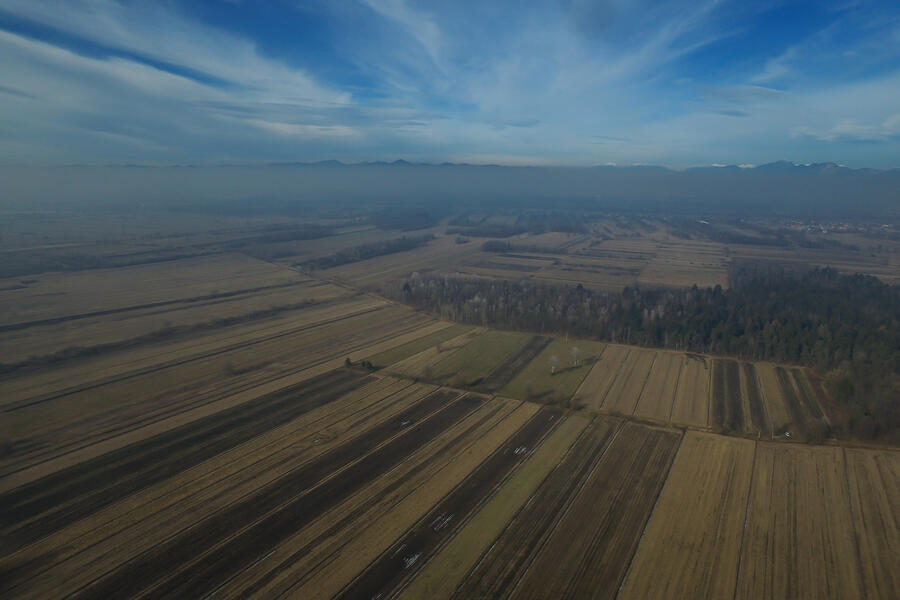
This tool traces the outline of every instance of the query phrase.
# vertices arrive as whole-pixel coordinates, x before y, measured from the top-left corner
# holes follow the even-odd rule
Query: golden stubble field
[[[0,595],[11,598],[244,597],[363,598],[649,598],[897,597],[900,451],[769,442],[745,428],[723,436],[709,418],[717,401],[752,426],[760,413],[788,427],[818,410],[799,369],[680,353],[454,325],[337,285],[324,284],[242,257],[229,277],[227,260],[195,259],[171,265],[174,281],[193,269],[197,281],[159,288],[156,301],[191,325],[203,310],[183,305],[193,297],[246,289],[209,308],[245,318],[9,372],[0,377],[3,453],[0,463]],[[152,309],[134,309],[135,267],[104,303],[33,309],[35,314],[103,327],[103,315],[74,319],[83,308],[129,315],[123,339],[151,325]],[[323,286],[326,296],[288,310],[255,315],[258,307]],[[16,340],[45,340],[53,329],[44,324],[19,328]],[[99,272],[80,282],[75,273],[59,277],[58,290],[86,290]],[[715,369],[722,370],[723,399],[715,395]],[[160,264],[144,272],[166,280]]]

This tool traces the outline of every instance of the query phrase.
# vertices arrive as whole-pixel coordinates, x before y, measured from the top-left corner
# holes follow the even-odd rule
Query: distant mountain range
[[[734,165],[699,167],[678,171],[652,165],[574,167],[410,163],[404,160],[350,164],[331,160],[312,163],[295,162],[261,165],[155,167],[0,167],[0,178],[4,183],[4,194],[0,195],[0,210],[33,210],[38,207],[157,206],[207,210],[307,212],[338,209],[350,214],[377,206],[410,206],[437,211],[524,208],[546,210],[620,211],[753,214],[763,213],[797,216],[900,216],[900,170],[852,169],[833,163],[798,164],[784,160],[754,167]]]
[[[607,165],[585,166],[513,166],[494,164],[480,164],[445,162],[440,163],[412,162],[402,159],[391,161],[370,161],[351,163],[331,159],[314,162],[273,162],[265,165],[275,167],[337,167],[382,166],[437,167],[477,167],[519,169],[523,168],[536,169],[592,169],[649,172],[677,172],[693,173],[706,172],[710,173],[734,172],[797,173],[841,174],[850,173],[874,173],[900,171],[900,168],[890,169],[852,168],[832,162],[812,163],[797,163],[785,160],[781,160],[760,165],[715,165],[691,167],[683,170],[674,169],[657,165]]]

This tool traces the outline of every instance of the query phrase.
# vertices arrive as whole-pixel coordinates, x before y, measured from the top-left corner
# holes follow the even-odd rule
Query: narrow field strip
[[[120,501],[0,561],[0,571],[6,572],[5,583],[12,586],[17,581],[27,582],[39,592],[46,581],[35,579],[44,568],[52,568],[68,584],[74,585],[91,572],[102,573],[118,564],[128,555],[161,541],[191,524],[198,514],[209,513],[269,482],[399,412],[425,397],[432,389],[426,386],[413,386],[403,381],[377,380],[335,401],[178,475]],[[32,564],[30,569],[15,568],[16,563]]]
[[[541,484],[535,493],[513,519],[456,589],[453,599],[506,597],[525,572],[544,541],[545,536],[553,527],[595,466],[599,458],[608,448],[621,421],[607,417],[596,417],[561,462]]]
[[[749,417],[746,421],[746,430],[750,433],[756,433],[761,434],[770,430],[764,402],[761,393],[755,366],[753,363],[741,363],[741,372],[744,392],[747,399],[747,405]]]
[[[563,422],[494,495],[447,545],[426,564],[399,596],[400,600],[415,600],[422,598],[437,600],[448,599],[466,575],[475,565],[482,554],[487,551],[516,512],[526,503],[549,473],[556,468],[589,423],[587,419],[572,416]]]
[[[615,414],[632,415],[643,390],[656,356],[656,352],[640,348],[634,348],[628,353],[628,358],[618,376],[612,385],[603,404],[603,408]]]
[[[21,546],[86,516],[127,495],[170,477],[303,413],[334,400],[365,382],[364,377],[346,372],[330,375],[260,400],[250,405],[242,405],[70,468],[7,493],[0,495],[0,506],[5,507],[0,516],[0,526],[7,541]]]
[[[106,598],[130,596],[153,586],[151,597],[198,595],[216,580],[211,574],[232,571],[251,562],[255,557],[321,514],[328,506],[358,489],[440,431],[451,425],[477,406],[479,401],[465,398],[454,400],[452,395],[437,391],[400,416],[333,450],[312,463],[283,477],[257,492],[251,497],[204,521],[181,535],[126,564],[92,586],[82,590],[76,597]],[[340,469],[340,474],[329,478],[330,474]]]
[[[571,598],[576,599],[611,598],[615,596],[637,546],[681,439],[680,432],[627,423],[602,458],[599,465],[510,597],[517,599]]]
[[[711,397],[712,423],[724,432],[740,432],[744,430],[744,405],[742,393],[739,365],[737,361],[726,359],[714,359],[713,364]]]
[[[364,357],[378,367],[387,367],[434,346],[466,333],[472,327],[445,322],[437,322],[430,328],[422,331],[423,335],[419,338],[398,346],[390,350]]]
[[[684,360],[671,415],[671,423],[704,428],[708,426],[709,384],[709,362],[706,357],[694,354],[686,354]]]
[[[340,367],[347,354],[362,349],[381,350],[409,340],[406,335],[415,335],[415,331],[407,333],[401,328],[390,333],[377,331],[378,338],[363,337],[357,341],[337,338],[330,341],[327,336],[320,342],[293,340],[296,344],[314,353],[295,367],[287,367],[279,373],[261,372],[249,378],[242,377],[240,384],[218,377],[212,387],[208,385],[201,391],[183,394],[191,400],[180,400],[177,393],[172,402],[181,403],[169,413],[146,417],[146,413],[154,414],[153,408],[144,402],[132,409],[134,416],[113,415],[107,418],[116,426],[95,435],[84,435],[76,437],[78,443],[76,448],[68,448],[61,443],[49,457],[7,475],[0,483],[0,490],[6,490],[59,469],[150,436],[158,434],[172,427],[171,422],[178,423],[203,417],[266,393],[270,393]],[[97,430],[97,424],[89,422],[90,430]],[[322,340],[322,335],[314,332],[309,334]],[[417,329],[417,321],[409,323],[412,329]],[[206,373],[207,378],[219,372]]]
[[[367,526],[363,532],[333,555],[307,578],[293,583],[284,580],[281,586],[261,593],[258,597],[302,597],[306,599],[315,600],[334,597],[417,523],[436,505],[470,476],[472,472],[534,416],[538,409],[535,405],[522,403],[510,416],[465,450],[460,459],[452,461],[443,471],[403,499],[381,518]]]
[[[627,355],[628,349],[622,346],[607,344],[573,396],[573,404],[583,405],[592,410],[598,410],[601,406],[608,390]]]
[[[681,353],[660,352],[657,355],[634,412],[635,415],[668,423],[672,412],[679,381],[683,368],[684,357]]]
[[[617,598],[621,600],[641,600],[649,598],[731,598],[734,594],[746,505],[752,473],[754,442],[711,434],[687,431]]]
[[[395,527],[406,519],[411,524],[422,515],[403,509],[409,506],[411,499],[420,498],[413,506],[423,512],[432,506],[421,506],[425,499],[443,485],[461,480],[484,458],[508,438],[511,426],[533,411],[523,410],[520,404],[508,401],[490,401],[420,449],[406,461],[347,500],[329,511],[309,526],[283,543],[257,564],[235,576],[231,583],[216,592],[216,598],[273,597],[316,577],[321,569],[327,569],[337,556],[344,555],[346,548],[379,531],[388,523]],[[351,577],[364,569],[371,560],[357,553],[348,555],[340,562],[345,569],[353,569]],[[368,544],[367,552],[374,549]]]
[[[412,530],[408,532],[337,596],[343,599],[367,599],[391,594],[408,577],[414,573],[413,569],[419,561],[426,562],[443,541],[452,535],[456,528],[481,501],[483,497],[501,481],[512,468],[529,456],[543,439],[561,420],[561,413],[546,409],[541,409],[499,449],[484,462],[463,482],[426,515]]]
[[[756,598],[838,599],[862,597],[863,592],[853,521],[842,450],[838,448],[820,447],[781,446],[762,442],[758,448],[744,544],[744,557],[735,596],[737,600]]]
[[[900,521],[900,451],[872,451],[845,449],[844,453],[858,548],[860,552],[861,575],[865,596],[870,599],[900,598]]]

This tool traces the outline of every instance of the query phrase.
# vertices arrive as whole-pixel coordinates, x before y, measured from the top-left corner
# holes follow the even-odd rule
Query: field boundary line
[[[754,454],[751,463],[751,480],[748,488],[747,499],[745,507],[745,519],[741,535],[741,541],[738,552],[738,563],[736,566],[736,572],[734,588],[732,598],[736,600],[739,587],[742,568],[744,560],[744,545],[747,535],[747,531],[750,515],[750,506],[753,496],[753,485],[757,477],[755,466],[760,442],[754,442]]]
[[[383,516],[388,514],[425,485],[431,482],[434,476],[450,466],[452,462],[480,440],[475,439],[460,447],[455,447],[471,432],[467,430],[444,443],[441,447],[444,450],[448,450],[453,454],[433,474],[412,487],[394,502],[385,508]],[[346,546],[356,540],[365,528],[361,528],[356,532],[313,565],[309,567],[303,575],[289,585],[287,590],[280,596],[308,580],[311,573],[315,571],[323,564],[339,552]],[[521,406],[521,404],[511,408],[505,405],[501,404],[486,415],[481,417],[482,422],[469,427],[478,428],[483,423],[495,418],[500,413],[506,409],[506,413],[485,430],[485,435],[492,431]],[[242,573],[252,568],[266,559],[280,548],[276,546],[238,572],[229,577],[208,594],[213,594]],[[436,437],[415,451],[405,459],[383,473],[381,477],[386,477],[398,469],[412,457],[421,453],[423,448],[435,442]],[[329,509],[323,515],[364,493],[364,488],[362,488],[337,505]],[[423,457],[416,461],[424,464],[428,463],[430,457]],[[378,507],[377,501],[359,516]],[[301,534],[311,523],[293,535]],[[307,547],[316,542],[312,541],[307,543]],[[462,393],[459,398],[470,394]],[[269,577],[270,571],[263,578]],[[469,416],[475,415],[474,411]],[[370,565],[366,565],[365,570]]]
[[[527,565],[526,564],[516,584],[508,593],[507,597],[513,596],[535,562],[542,553],[547,543],[559,527],[560,523],[564,520],[577,499],[591,480],[605,457],[627,423],[627,419],[620,419],[619,423],[605,447],[595,461],[590,471],[569,499],[564,508],[555,520],[552,526],[548,529],[531,555]]]
[[[641,390],[637,396],[636,400],[631,412],[630,411],[630,416],[634,416],[637,408],[646,388],[647,382],[649,381],[653,368],[655,365],[659,356],[659,352],[654,352],[653,360],[652,359],[646,375],[642,384]]]
[[[0,332],[16,331],[33,327],[58,324],[64,322],[104,316],[177,304],[189,304],[209,300],[228,299],[250,293],[291,287],[310,283],[306,281],[297,281],[232,291],[156,302],[102,310],[50,318],[0,325]]]
[[[708,376],[706,406],[707,410],[706,427],[707,431],[710,431],[711,423],[711,411],[713,388],[713,377],[714,359],[711,357],[708,358]]]
[[[770,429],[770,439],[774,441],[774,417],[769,412],[769,404],[760,374],[760,370],[756,368],[756,363],[750,363],[753,364],[753,368],[756,379],[758,392],[762,400],[764,414],[765,412],[766,422]]]
[[[677,378],[674,392],[670,408],[668,422],[670,425],[672,422],[672,417],[674,413],[674,409],[677,402],[679,388],[682,376],[687,367],[687,359],[685,354],[681,354],[682,365]]]
[[[567,420],[572,417],[564,411],[556,422],[537,442],[525,458],[520,460],[497,484],[486,493],[462,520],[458,522],[451,535],[436,547],[430,556],[420,564],[418,568],[406,577],[398,588],[390,594],[390,598],[396,598],[413,581],[420,571],[446,547],[465,527],[479,512],[517,472],[521,470],[527,462],[550,436],[554,432]]]
[[[578,397],[587,379],[595,368],[597,368],[598,363],[603,357],[607,350],[609,346],[608,344],[604,343],[603,348],[598,356],[593,365],[588,371],[575,391],[572,396],[572,399]]]
[[[600,405],[597,409],[604,409],[606,404],[607,399],[610,392],[615,385],[621,375],[622,369],[625,368],[630,357],[632,350],[629,346],[627,349],[625,356],[616,371],[603,395]]]
[[[850,481],[849,466],[846,448],[842,447],[841,449],[844,466],[844,482],[845,488],[848,498],[848,503],[850,510],[850,520],[853,531],[854,545],[856,552],[861,598],[867,598],[867,591],[865,583],[865,573],[863,566],[860,543],[859,532],[856,521],[856,514],[854,510],[854,504]]]
[[[536,412],[506,438],[481,462],[455,485],[433,505],[428,508],[423,516],[417,520],[361,571],[346,584],[341,589],[335,596],[338,597],[355,582],[368,572],[372,565],[388,552],[411,531],[424,522],[434,508],[438,506],[469,480],[473,473],[492,457],[499,452],[504,445],[541,413],[540,407]],[[430,554],[414,572],[412,576],[407,575],[396,592],[392,590],[389,597],[394,597],[421,569],[423,565],[428,563],[445,544],[441,544]],[[514,472],[525,460],[521,459],[486,495],[491,498],[501,483],[506,481],[510,473]],[[549,433],[555,430],[565,419],[558,419],[538,440],[535,448],[541,445]],[[450,539],[456,536],[464,524],[471,519],[471,514],[463,521],[458,521],[454,529]],[[483,504],[483,498],[472,509],[472,513],[476,512]],[[522,400],[513,410],[517,410],[528,402]],[[499,425],[502,420],[496,423],[491,429]]]
[[[681,436],[679,442],[678,449],[667,467],[663,482],[658,491],[651,510],[645,522],[636,546],[623,576],[617,589],[615,597],[618,597],[630,574],[635,557],[639,552],[645,537],[647,529],[654,515],[661,497],[669,480],[671,471],[683,447],[686,431],[681,429]]]
[[[385,306],[377,306],[308,325],[302,325],[296,328],[240,343],[234,344],[212,351],[147,367],[97,382],[90,382],[84,385],[54,393],[47,397],[24,401],[19,403],[15,402],[3,406],[3,412],[8,413],[80,392],[87,391],[109,384],[127,380],[142,375],[154,373],[158,371],[230,352],[239,349],[248,347],[320,327],[381,310]]]
[[[418,422],[415,427],[402,430],[382,442],[368,452],[345,464],[337,470],[332,472],[291,498],[249,523],[212,545],[206,547],[203,552],[194,556],[190,563],[168,573],[161,579],[155,581],[140,592],[142,596],[146,595],[185,571],[200,560],[229,542],[233,538],[245,532],[263,520],[280,511],[286,505],[307,494],[346,470],[350,467],[392,441],[419,427],[437,414],[447,408],[449,404],[434,410]],[[193,522],[154,545],[131,557],[126,561],[98,576],[72,593],[80,592],[124,566],[135,562],[158,547],[176,538],[183,533],[197,527],[237,504],[253,496],[258,490],[254,490],[241,496],[231,503],[222,507],[198,520]],[[292,470],[271,481],[270,485],[288,476]],[[418,401],[421,402],[440,390],[436,389]]]
[[[268,454],[231,473],[227,473],[171,504],[161,506],[137,520],[130,520],[127,524],[77,551],[62,560],[69,560],[97,545],[105,542],[129,528],[152,519],[162,511],[171,510],[182,504],[190,504],[192,499],[231,478],[237,477],[241,474],[274,456],[274,454]],[[351,441],[372,427],[376,426],[391,418],[390,414],[386,416],[382,414],[398,401],[396,395],[408,392],[412,383],[408,381],[406,386],[367,406],[351,412],[332,424],[337,424],[352,419],[363,412],[385,403],[385,405],[375,409],[372,418],[374,422],[369,427],[365,427],[356,435],[351,437],[346,441]],[[114,514],[102,520],[94,529],[107,526],[112,522],[126,517],[157,501],[161,492],[156,495],[122,513]],[[290,431],[259,448],[264,449],[296,433],[296,431]],[[186,474],[193,470],[200,470],[210,462],[219,459],[221,453],[191,468]],[[317,454],[297,463],[289,472],[302,467],[323,454]],[[232,483],[215,495],[220,496],[243,484],[245,480],[241,480],[236,483]],[[307,425],[309,427],[316,427],[324,420],[333,415],[324,415]],[[85,531],[65,543],[70,544],[90,534],[92,531]],[[41,542],[45,538],[41,538],[18,550],[15,554],[23,552],[32,546]],[[255,437],[225,452],[230,452],[253,442],[259,435]],[[35,573],[37,575],[53,567],[61,560]],[[281,459],[272,466],[280,465],[291,458],[290,457]],[[254,488],[259,489],[267,484],[263,483]],[[310,433],[306,438],[316,434]],[[57,532],[51,532],[47,537]]]
[[[491,544],[464,576],[457,585],[451,598],[455,597],[458,591],[469,578],[492,552],[497,542],[518,519],[523,511],[530,505],[541,488],[550,477],[560,466],[572,451],[575,446],[587,432],[590,427],[598,417],[593,415],[588,423],[566,450],[559,460],[547,474],[538,484],[535,489],[529,497],[515,512],[501,530]]]
[[[50,461],[61,459],[71,454],[85,450],[91,447],[140,430],[146,427],[152,427],[171,419],[180,417],[191,411],[197,411],[219,402],[224,402],[233,397],[260,387],[266,386],[283,379],[299,376],[303,377],[304,372],[312,370],[331,361],[338,361],[341,355],[350,352],[357,352],[396,337],[396,332],[375,339],[366,341],[351,347],[299,366],[271,378],[261,381],[255,380],[231,391],[223,397],[215,390],[209,393],[210,398],[204,398],[205,401],[190,403],[182,411],[168,411],[155,415],[159,418],[137,419],[129,425],[110,431],[105,436],[86,443],[73,442],[72,446],[64,452],[47,456],[36,462],[27,463],[13,470],[3,473],[3,478],[38,466]],[[297,381],[263,394],[276,393],[288,387],[325,373],[314,373]],[[413,324],[399,331],[404,335],[418,328],[419,324]],[[115,380],[99,384],[88,389],[119,382]],[[393,377],[413,381],[410,377],[391,375]],[[161,368],[174,368],[184,363],[177,363]],[[202,355],[191,360],[201,360],[211,355]],[[239,403],[253,402],[258,398],[252,398]],[[341,368],[338,363],[328,372]],[[133,376],[139,376],[148,373],[139,373]],[[88,390],[78,390],[71,393],[76,393]],[[0,485],[0,489],[6,489],[5,485]]]

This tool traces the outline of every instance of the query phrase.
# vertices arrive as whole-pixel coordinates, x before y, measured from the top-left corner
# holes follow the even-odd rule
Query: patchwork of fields
[[[20,343],[34,360],[0,375],[0,596],[14,598],[249,598],[729,598],[895,598],[900,596],[900,516],[900,451],[784,443],[814,437],[819,424],[833,418],[815,379],[793,367],[450,324],[385,301],[254,259],[240,258],[229,276],[227,262],[205,257],[179,261],[171,282],[157,264],[131,268],[97,300],[89,292],[93,276],[54,275],[18,290],[35,298],[31,306],[6,315],[2,362],[14,365]],[[105,334],[103,345],[49,359],[77,338]],[[159,280],[154,295],[144,303],[132,287]],[[69,304],[41,303],[46,293],[71,296]],[[154,335],[160,317],[171,321],[166,334]]]
[[[396,375],[483,393],[496,393],[507,397],[586,409],[593,412],[632,417],[652,422],[760,438],[806,440],[825,430],[831,419],[816,390],[819,383],[802,369],[765,363],[742,362],[687,353],[519,333],[494,331],[456,325],[371,359],[373,363]]]
[[[120,597],[491,598],[803,597],[816,598],[896,598],[897,529],[895,496],[900,470],[900,453],[777,444],[683,430],[438,387],[391,376],[340,368],[183,423],[172,421],[166,429],[131,442],[68,462],[58,462],[2,488],[0,587],[5,597]]]

